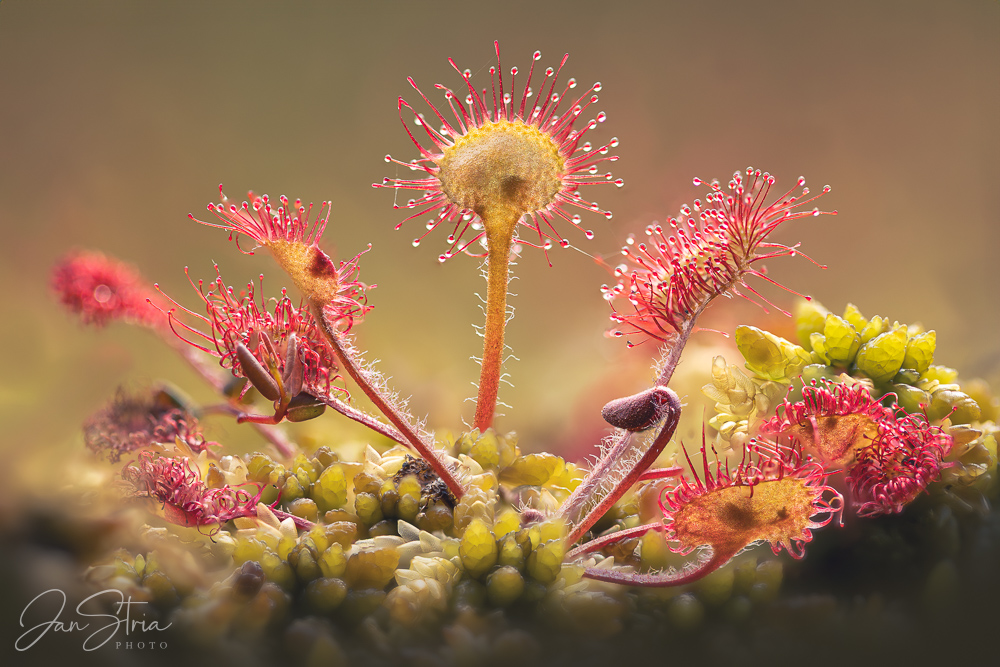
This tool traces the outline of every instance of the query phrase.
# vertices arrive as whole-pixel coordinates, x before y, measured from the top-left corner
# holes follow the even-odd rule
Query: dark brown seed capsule
[[[236,356],[243,374],[264,397],[273,401],[280,397],[280,391],[276,380],[253,355],[245,345],[239,343],[236,347]]]

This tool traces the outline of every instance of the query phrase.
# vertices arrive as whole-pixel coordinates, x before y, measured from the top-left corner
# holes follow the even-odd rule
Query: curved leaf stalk
[[[310,305],[322,332],[343,368],[382,414],[386,417],[399,432],[403,439],[423,457],[449,489],[456,499],[460,498],[464,495],[465,489],[442,457],[411,422],[412,418],[399,407],[397,400],[388,395],[380,378],[360,365],[357,359],[356,353],[328,319],[324,312],[324,304],[316,301],[310,301]]]
[[[720,567],[736,555],[736,551],[716,551],[710,547],[705,547],[709,554],[707,558],[695,562],[690,566],[682,569],[656,573],[639,573],[596,567],[589,567],[584,570],[584,577],[606,582],[638,587],[659,587],[683,585],[697,580]]]
[[[681,411],[680,400],[673,391],[665,387],[655,387],[656,393],[662,402],[662,423],[656,435],[646,447],[633,442],[633,432],[620,429],[615,433],[595,466],[580,485],[563,505],[559,512],[559,516],[566,519],[573,527],[566,539],[568,544],[573,544],[583,536],[643,475],[651,467],[672,437],[678,423]]]

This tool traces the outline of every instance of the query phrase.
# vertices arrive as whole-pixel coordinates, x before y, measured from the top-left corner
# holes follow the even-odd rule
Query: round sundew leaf
[[[826,483],[829,473],[819,464],[803,457],[800,450],[756,439],[747,446],[751,448],[734,471],[722,460],[710,467],[705,447],[701,449],[704,480],[693,472],[691,477],[684,476],[678,485],[665,492],[660,500],[668,540],[678,543],[672,550],[686,555],[701,547],[710,547],[715,563],[699,572],[698,576],[706,575],[753,542],[766,541],[777,555],[783,548],[796,558],[804,556],[804,545],[812,539],[812,530],[825,525],[841,514],[844,498]]]
[[[409,82],[441,123],[441,131],[434,130],[402,97],[398,101],[401,122],[422,158],[408,163],[386,156],[386,161],[424,173],[423,177],[387,178],[373,187],[420,191],[421,195],[400,208],[418,209],[401,223],[431,215],[425,235],[440,226],[450,229],[448,250],[438,257],[440,262],[461,253],[476,255],[475,242],[486,236],[491,244],[518,234],[519,227],[528,229],[521,243],[546,250],[557,243],[563,247],[571,245],[552,225],[560,218],[578,225],[580,217],[569,214],[571,205],[612,218],[612,214],[578,195],[580,186],[610,182],[621,187],[622,179],[611,181],[611,174],[601,172],[596,163],[618,161],[618,157],[606,153],[618,145],[617,137],[596,149],[583,137],[607,117],[603,112],[590,122],[578,122],[582,110],[597,102],[598,83],[578,97],[558,95],[537,106],[527,78],[521,93],[512,90],[510,95],[481,96],[469,76],[464,76],[468,111],[453,103],[464,95],[446,89],[445,97],[455,119],[449,120],[410,78]],[[493,90],[505,88],[504,74],[499,65],[500,55],[499,44],[495,42],[498,67],[489,69]],[[403,112],[415,114],[419,129],[415,134],[403,117]],[[559,70],[553,70],[552,87],[559,76]],[[412,243],[416,247],[424,238],[423,234]]]
[[[767,541],[776,552],[780,546],[790,550],[793,541],[809,541],[811,537],[812,517],[816,512],[814,505],[818,492],[804,479],[786,477],[778,480],[762,481],[752,485],[735,485],[716,489],[692,499],[673,514],[672,535],[686,551],[706,544],[720,550],[742,547],[758,541]]]

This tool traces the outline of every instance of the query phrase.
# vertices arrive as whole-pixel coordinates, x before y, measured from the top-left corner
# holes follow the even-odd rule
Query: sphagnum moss
[[[527,73],[518,96],[500,69],[499,46],[489,89],[476,89],[467,70],[462,95],[443,87],[453,121],[416,115],[427,141],[416,141],[423,179],[387,179],[378,186],[425,191],[405,206],[453,227],[444,259],[483,238],[488,258],[487,323],[477,406],[472,430],[434,434],[418,421],[358,348],[355,328],[368,310],[368,286],[358,280],[362,254],[338,263],[318,245],[334,207],[252,195],[241,206],[223,199],[209,207],[222,228],[267,249],[303,297],[263,298],[261,282],[241,293],[217,280],[196,286],[204,315],[163,297],[131,268],[94,253],[71,254],[58,265],[51,282],[61,302],[87,323],[131,322],[155,331],[222,395],[223,405],[196,407],[170,389],[121,394],[86,423],[86,443],[96,456],[93,477],[108,481],[110,463],[123,459],[126,500],[138,510],[97,519],[77,510],[47,513],[46,522],[88,566],[87,585],[116,589],[149,603],[151,616],[169,620],[197,650],[236,650],[245,660],[293,656],[311,664],[424,662],[505,664],[531,659],[577,664],[634,650],[678,651],[713,634],[744,632],[774,639],[791,608],[821,623],[882,595],[861,573],[824,590],[821,577],[804,578],[812,563],[859,562],[857,570],[910,578],[899,601],[944,609],[978,550],[1000,552],[1000,539],[993,539],[999,402],[985,381],[958,382],[956,371],[938,364],[935,332],[865,315],[849,304],[841,317],[808,300],[795,308],[796,343],[748,324],[734,330],[746,372],[717,356],[702,388],[713,404],[698,457],[672,438],[684,404],[668,384],[701,314],[718,296],[743,296],[771,304],[747,279],[768,281],[761,262],[801,252],[770,237],[787,220],[821,215],[804,183],[768,202],[774,176],[756,169],[739,172],[663,225],[650,225],[642,243],[630,236],[614,287],[603,287],[619,336],[660,346],[653,384],[607,404],[602,413],[613,429],[591,467],[552,454],[521,450],[516,436],[493,429],[506,320],[507,266],[513,245],[570,245],[551,223],[581,224],[568,206],[603,212],[579,196],[579,185],[618,182],[597,169],[618,139],[596,148],[583,139],[605,116],[578,126],[600,83],[566,106],[574,80],[556,90],[561,68]],[[324,410],[352,419],[373,433],[358,457],[336,444],[304,449],[288,439],[277,423],[325,418]],[[206,412],[224,413],[261,431],[270,446],[267,452],[221,456],[219,444],[204,439],[196,418]],[[885,622],[873,601],[861,621],[866,629]],[[357,388],[369,398],[377,416],[350,402]],[[831,528],[844,516],[853,526],[849,542]],[[118,493],[103,483],[89,497],[107,500]],[[98,541],[114,523],[118,542]],[[791,567],[776,555],[785,550],[797,559]],[[218,359],[222,370],[206,365],[200,354]]]

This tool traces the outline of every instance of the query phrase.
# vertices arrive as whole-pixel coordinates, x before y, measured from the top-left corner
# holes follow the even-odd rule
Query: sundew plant
[[[950,575],[935,568],[941,533],[967,534],[990,514],[996,495],[998,401],[985,381],[962,381],[936,348],[935,330],[861,312],[850,303],[824,305],[769,277],[767,265],[789,261],[803,271],[838,271],[836,258],[794,242],[798,225],[829,225],[836,214],[836,191],[796,175],[720,163],[726,176],[696,175],[674,188],[691,203],[644,229],[621,229],[604,206],[624,183],[612,173],[619,141],[598,105],[602,84],[584,85],[569,76],[568,54],[545,67],[541,52],[513,66],[495,42],[495,64],[475,75],[449,59],[445,85],[413,81],[397,105],[412,153],[385,159],[396,174],[374,184],[400,212],[397,239],[415,246],[438,244],[444,252],[412,250],[412,262],[462,262],[472,281],[486,278],[475,410],[468,423],[433,432],[403,397],[420,389],[390,384],[392,354],[365,346],[365,317],[378,300],[372,284],[390,279],[364,270],[371,245],[332,255],[336,204],[264,194],[256,182],[245,196],[219,195],[189,222],[219,229],[218,248],[255,255],[261,276],[223,277],[217,265],[185,269],[191,289],[168,294],[131,265],[95,250],[71,250],[51,271],[52,294],[83,324],[100,328],[120,322],[146,328],[204,378],[219,399],[202,405],[169,383],[120,389],[83,424],[83,443],[92,454],[89,503],[108,512],[95,518],[115,539],[76,553],[94,590],[113,588],[149,603],[148,615],[169,624],[191,650],[266,662],[287,652],[311,664],[470,664],[539,659],[586,661],[587,652],[639,648],[668,651],[671,641],[728,628],[774,633],[781,624],[783,570],[795,561],[799,590],[809,590],[810,559],[862,572],[873,549],[911,554],[920,588],[900,597],[933,602]],[[587,242],[593,232],[623,236],[621,256],[600,258],[608,282],[593,292],[609,311],[608,346],[626,346],[652,364],[648,380],[626,396],[602,396],[606,435],[584,460],[568,460],[515,436],[517,411],[497,420],[510,353],[504,331],[529,324],[512,318],[507,298],[516,257],[536,253],[558,272],[560,249]],[[741,358],[714,357],[697,389],[672,385],[690,340],[728,338]],[[785,321],[775,333],[750,322],[729,331],[701,330],[705,311],[725,309],[736,298]],[[360,449],[338,439],[297,441],[286,422],[355,421],[368,435]],[[207,415],[222,416],[262,435],[261,451],[237,452],[199,422]],[[819,627],[838,618],[838,598],[813,598],[801,608]],[[704,422],[696,442],[674,437],[681,415]],[[931,538],[901,527],[928,524]]]

